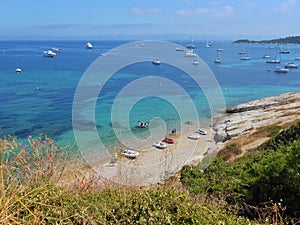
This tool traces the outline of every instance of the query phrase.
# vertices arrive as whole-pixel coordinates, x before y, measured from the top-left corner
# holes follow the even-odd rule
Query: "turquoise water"
[[[0,128],[1,135],[13,134],[22,139],[30,135],[46,134],[62,145],[70,145],[75,144],[72,123],[72,108],[74,95],[77,85],[85,71],[101,54],[122,44],[129,43],[124,41],[93,41],[94,49],[90,50],[85,49],[86,41],[0,41],[0,100],[1,104],[0,113]],[[217,41],[209,48],[204,47],[206,42],[195,41],[196,51],[201,58],[205,61],[214,74],[222,89],[227,107],[264,97],[276,95],[287,92],[300,91],[300,69],[292,69],[286,74],[277,74],[273,72],[276,65],[267,65],[262,57],[267,51],[270,45],[250,45],[248,49],[252,59],[248,61],[240,61],[238,52],[242,49],[242,45],[236,45],[229,42],[223,42],[222,63],[217,65],[212,62],[218,54],[216,50],[221,43]],[[177,68],[163,63],[158,67],[146,62],[141,62],[126,67],[114,74],[104,87],[98,99],[95,109],[95,123],[100,137],[106,145],[113,145],[116,140],[112,127],[118,127],[122,129],[123,124],[117,124],[112,121],[111,112],[113,103],[119,92],[129,83],[137,79],[147,76],[165,77],[179,84],[189,95],[192,99],[203,124],[208,124],[212,115],[205,95],[192,79]],[[165,100],[157,97],[148,97],[136,102],[129,113],[129,125],[132,132],[139,137],[149,137],[149,130],[136,128],[138,119],[149,123],[153,118],[159,117],[167,124],[168,130],[175,127],[180,130],[180,116],[172,104]],[[281,55],[282,62],[293,61],[300,49],[300,45],[287,45],[292,54]],[[52,47],[63,49],[55,59],[42,57],[42,52]],[[16,74],[14,69],[19,65],[22,69],[22,73]],[[184,108],[185,99],[180,100],[180,96],[176,96]],[[176,42],[184,46],[189,42]],[[129,103],[132,99],[124,99]]]

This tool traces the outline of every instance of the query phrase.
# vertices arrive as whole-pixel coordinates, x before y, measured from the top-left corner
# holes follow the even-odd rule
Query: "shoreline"
[[[158,149],[152,146],[148,146],[141,149],[139,157],[133,160],[123,157],[118,158],[117,160],[99,167],[91,168],[84,162],[86,171],[80,171],[85,180],[94,176],[96,171],[98,179],[104,182],[110,181],[131,186],[148,186],[152,184],[159,183],[176,174],[184,165],[200,163],[206,155],[211,155],[215,156],[225,145],[239,138],[244,137],[246,138],[261,128],[273,125],[279,125],[283,128],[290,123],[300,120],[300,92],[295,92],[291,93],[287,93],[276,96],[264,98],[235,106],[227,109],[223,114],[219,114],[213,117],[211,125],[203,128],[209,133],[206,135],[201,135],[198,140],[191,140],[186,137],[200,128],[195,125],[191,126],[187,126],[187,130],[181,133],[176,135],[176,143],[168,145],[167,149]],[[246,151],[251,150],[258,146],[268,138],[264,138],[251,143],[242,150]]]

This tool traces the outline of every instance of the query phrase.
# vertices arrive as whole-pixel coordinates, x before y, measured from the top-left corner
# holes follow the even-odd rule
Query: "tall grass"
[[[28,145],[18,145],[16,138],[9,136],[0,139],[0,224],[258,224],[255,222],[229,213],[220,206],[209,205],[192,199],[188,192],[176,188],[173,184],[157,185],[151,188],[143,188],[127,187],[116,185],[108,185],[100,190],[96,179],[80,180],[67,186],[59,186],[66,170],[64,163],[68,161],[60,147],[51,139],[46,136],[42,135],[37,138],[28,136]]]

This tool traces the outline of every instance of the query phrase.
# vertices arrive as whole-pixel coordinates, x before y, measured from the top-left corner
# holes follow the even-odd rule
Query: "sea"
[[[87,40],[77,41],[52,41],[0,41],[0,136],[14,135],[21,141],[26,141],[28,135],[35,137],[42,133],[52,138],[62,146],[74,146],[75,152],[77,144],[74,135],[74,126],[73,122],[74,110],[74,99],[79,84],[88,68],[100,57],[108,57],[111,50],[136,41],[92,41],[94,49],[86,49]],[[235,44],[231,41],[223,41],[219,40],[211,41],[210,47],[206,47],[207,41],[194,40],[195,51],[212,73],[224,98],[224,107],[228,107],[265,97],[277,95],[288,92],[300,92],[300,69],[291,69],[285,74],[273,72],[278,65],[267,63],[263,56],[268,53],[272,58],[276,57],[281,59],[282,65],[287,62],[294,62],[300,66],[300,61],[294,59],[300,56],[300,46],[295,44],[284,45],[266,44]],[[205,92],[180,69],[163,62],[159,65],[154,65],[149,61],[130,64],[118,70],[109,79],[97,98],[93,116],[95,117],[93,126],[105,145],[113,148],[119,140],[113,128],[123,126],[114,121],[111,115],[114,101],[119,95],[123,88],[138,79],[151,75],[169,80],[179,85],[195,103],[195,107],[200,120],[207,125],[215,114],[220,112],[211,111],[209,101]],[[149,129],[141,129],[137,128],[138,121],[149,123],[155,118],[165,124],[166,133],[171,129],[180,130],[182,114],[189,111],[188,106],[180,111],[169,100],[153,95],[145,96],[133,104],[132,99],[126,96],[124,101],[131,105],[128,115],[124,115],[131,132],[137,137],[141,138],[149,136]],[[54,47],[61,49],[55,58],[43,57],[43,52]],[[192,41],[170,41],[185,48]],[[290,54],[277,54],[277,48],[283,48],[290,51]],[[240,60],[242,50],[252,60]],[[217,57],[221,57],[222,62],[218,65],[212,61]],[[17,66],[22,69],[22,73],[16,73]],[[164,86],[165,90],[170,91],[171,86]],[[141,88],[149,86],[146,81]],[[222,47],[222,51],[217,50]]]

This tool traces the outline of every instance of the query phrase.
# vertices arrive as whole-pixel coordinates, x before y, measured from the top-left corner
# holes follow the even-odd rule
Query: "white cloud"
[[[294,6],[297,2],[297,0],[285,0],[287,1],[283,1],[282,3],[279,7],[275,8],[274,7],[274,11],[279,12],[283,12],[288,10]]]
[[[131,11],[133,13],[131,14],[138,15],[147,14],[151,14],[160,13],[161,9],[160,11],[160,8],[145,8],[137,7],[133,7]]]
[[[223,7],[223,8],[218,10],[214,8],[198,8],[194,10],[178,10],[176,13],[177,15],[182,16],[195,16],[208,15],[216,17],[224,17],[233,15],[235,12],[234,8],[233,7],[228,5],[228,6]]]

